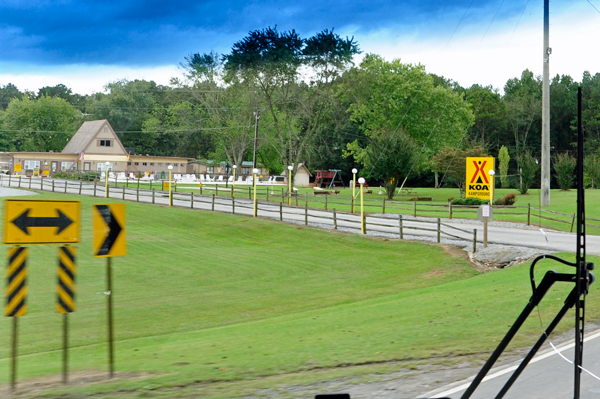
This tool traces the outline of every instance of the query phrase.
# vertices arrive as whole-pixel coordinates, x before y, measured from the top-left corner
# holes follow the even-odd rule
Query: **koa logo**
[[[470,190],[484,191],[488,191],[490,190],[488,186],[489,185],[484,185],[480,184],[472,185],[470,184],[468,188]]]

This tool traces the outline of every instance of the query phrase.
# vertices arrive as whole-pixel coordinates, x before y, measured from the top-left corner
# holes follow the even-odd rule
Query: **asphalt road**
[[[574,252],[576,248],[576,237],[574,233],[518,228],[515,223],[508,227],[488,226],[488,243],[493,244],[534,248],[550,252],[564,251]],[[43,184],[44,191],[64,192],[74,194],[104,196],[104,185],[100,184],[96,186],[90,183],[83,183],[80,187],[79,182],[54,179],[45,178]],[[156,191],[153,195],[150,191],[142,190],[138,194],[134,186],[124,191],[120,188],[109,188],[109,197],[113,199],[122,199],[168,206],[168,196],[166,192]],[[434,219],[421,218],[415,219],[406,215],[403,219],[404,234],[411,239],[425,239],[435,242],[437,235]],[[478,245],[482,245],[483,233],[483,224],[477,221],[467,225],[464,220],[459,223],[445,220],[443,229],[461,239],[467,245],[473,241],[473,230],[477,230]],[[366,216],[367,225],[377,227],[366,231],[370,235],[387,235],[391,237],[399,237],[398,215]],[[193,208],[228,213],[233,211],[231,198],[217,197],[206,196],[195,195]],[[333,211],[309,209],[308,214],[308,225],[333,229]],[[349,232],[360,233],[360,215],[337,212],[337,228]],[[306,216],[304,207],[288,206],[282,205],[284,221],[305,225]],[[279,202],[258,202],[258,216],[277,220],[281,218]],[[253,216],[253,201],[246,198],[235,198],[235,213],[248,216]],[[173,193],[173,205],[186,208],[191,208],[190,193]],[[600,255],[600,236],[587,235],[587,253]],[[23,188],[29,188],[29,180],[25,180],[21,183],[13,179],[10,187],[17,188],[18,183]],[[41,189],[41,179],[32,179],[31,188]],[[8,180],[4,177],[0,182],[5,188],[8,184]]]
[[[510,399],[573,398],[574,388],[574,366],[570,363],[574,356],[574,344],[570,342],[554,349],[548,342],[543,346],[539,355],[532,360],[523,373],[503,398]],[[600,335],[600,331],[587,333],[584,343],[583,370],[581,375],[580,398],[585,399],[600,398]],[[515,363],[492,370],[472,395],[471,399],[494,399],[519,363]],[[465,391],[469,385],[472,378],[467,381],[460,381],[437,390],[425,393],[420,397],[427,398],[434,398],[447,397],[453,399],[459,399]]]

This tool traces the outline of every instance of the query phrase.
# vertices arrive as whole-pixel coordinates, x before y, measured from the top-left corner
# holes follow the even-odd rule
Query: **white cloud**
[[[489,21],[476,26],[465,27],[459,30],[449,43],[450,36],[433,38],[424,40],[415,35],[391,40],[390,30],[376,32],[361,40],[361,46],[365,51],[384,55],[386,59],[401,58],[403,62],[424,64],[428,72],[435,73],[454,80],[466,87],[476,83],[483,85],[491,85],[501,90],[508,79],[520,76],[523,70],[528,69],[538,76],[543,73],[543,27],[541,10],[535,10],[517,25],[516,21],[507,21],[492,26],[484,37]],[[588,69],[592,74],[600,72],[600,53],[596,50],[600,41],[600,16],[591,7],[565,10],[559,14],[551,14],[550,43],[552,54],[550,61],[550,75],[563,74],[570,76],[579,82],[584,71]]]
[[[0,84],[5,85],[12,82],[20,91],[28,90],[35,92],[42,87],[63,84],[72,89],[73,93],[84,94],[90,94],[94,92],[103,92],[105,84],[123,79],[130,80],[141,79],[154,81],[158,84],[167,85],[172,77],[181,77],[182,71],[176,66],[165,66],[149,68],[133,68],[114,66],[99,66],[77,65],[45,67],[22,65],[22,73],[0,73]],[[0,64],[0,70],[4,69]],[[16,69],[11,65],[12,70]]]

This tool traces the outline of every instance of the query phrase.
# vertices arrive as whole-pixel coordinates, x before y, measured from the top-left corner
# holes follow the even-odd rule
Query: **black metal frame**
[[[585,217],[584,185],[583,180],[583,135],[581,111],[582,92],[580,87],[578,93],[578,146],[577,169],[577,250],[575,262],[569,262],[561,258],[551,255],[543,255],[534,259],[530,268],[530,279],[532,287],[532,295],[529,302],[508,332],[462,396],[461,399],[469,399],[473,393],[516,334],[531,312],[540,302],[555,282],[574,282],[574,287],[565,300],[563,306],[497,395],[496,399],[503,398],[513,384],[569,309],[575,306],[575,340],[574,373],[574,399],[580,399],[580,379],[582,367],[585,313],[585,298],[595,278],[591,272],[594,264],[586,262]],[[537,287],[534,278],[534,269],[537,262],[543,259],[550,259],[576,268],[575,274],[558,273],[554,271],[547,271],[540,283]]]

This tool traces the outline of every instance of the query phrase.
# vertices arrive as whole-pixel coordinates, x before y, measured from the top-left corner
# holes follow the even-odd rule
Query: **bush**
[[[512,205],[516,202],[518,198],[516,194],[514,193],[509,193],[502,198],[495,201],[494,204],[497,205]]]
[[[478,198],[474,197],[470,197],[466,198],[460,198],[454,199],[450,202],[454,205],[466,205],[475,206],[489,203],[489,200],[482,200]]]
[[[555,171],[558,184],[561,190],[565,191],[570,189],[573,185],[575,178],[574,172],[576,165],[576,158],[568,153],[558,153],[553,158]]]

